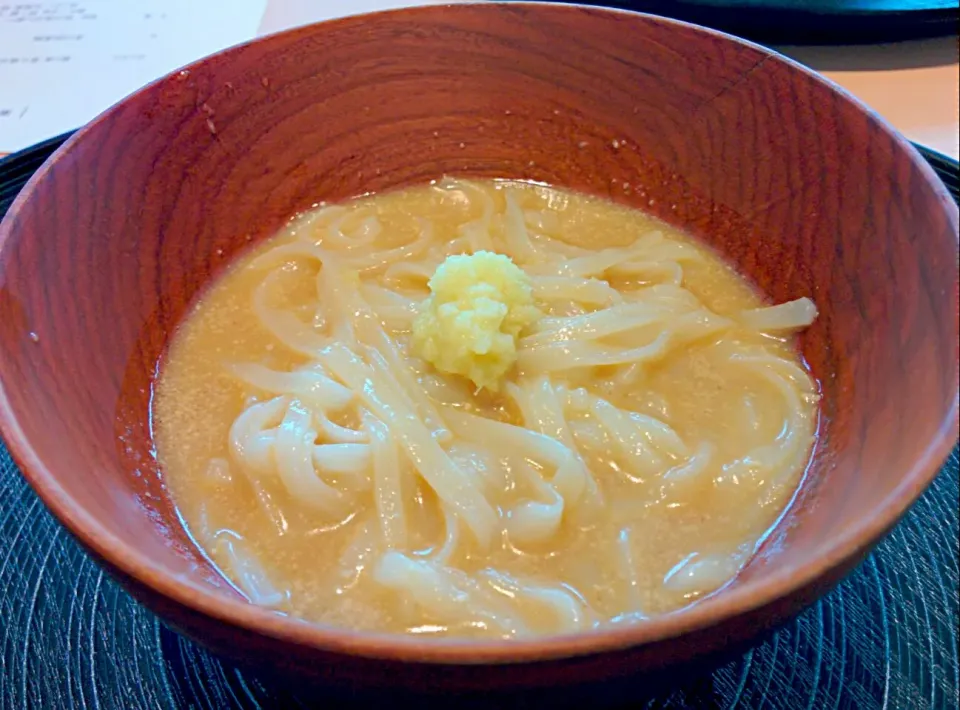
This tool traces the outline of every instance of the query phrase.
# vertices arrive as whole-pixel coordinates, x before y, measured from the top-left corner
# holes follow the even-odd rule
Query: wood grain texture
[[[267,659],[281,671],[342,684],[417,689],[513,689],[583,682],[660,670],[749,642],[813,602],[857,564],[927,486],[957,437],[957,210],[926,164],[877,119],[809,73],[758,48],[665,20],[576,7],[480,5],[421,9],[349,19],[286,33],[224,53],[160,81],[107,113],[69,142],[27,188],[0,229],[0,419],[5,437],[29,479],[58,517],[133,594],[178,629],[234,660]],[[147,416],[152,376],[167,338],[191,300],[234,254],[274,231],[289,215],[314,203],[426,180],[446,173],[535,179],[598,194],[647,209],[709,241],[777,301],[812,294],[822,314],[800,343],[824,390],[823,442],[797,507],[733,589],[684,613],[628,629],[547,642],[488,644],[437,643],[321,630],[242,604],[205,564],[177,524],[153,457]]]

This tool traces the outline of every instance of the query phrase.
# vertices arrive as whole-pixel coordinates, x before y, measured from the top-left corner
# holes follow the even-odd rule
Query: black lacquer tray
[[[820,710],[956,710],[960,705],[957,632],[960,580],[958,530],[958,453],[956,448],[935,483],[864,565],[840,587],[767,642],[709,676],[690,678],[684,687],[633,700],[626,707],[657,709]],[[332,705],[221,662],[162,626],[154,616],[137,605],[93,564],[47,511],[20,475],[0,442],[0,710],[50,709],[143,710],[191,708],[199,710],[328,707]],[[0,161],[0,216],[32,173],[63,141],[60,137]],[[920,149],[957,199],[958,164],[943,156]]]
[[[801,45],[816,44],[840,44],[844,45],[902,41],[957,34],[958,0],[577,0],[582,3],[627,9],[670,17],[709,27],[764,43]]]

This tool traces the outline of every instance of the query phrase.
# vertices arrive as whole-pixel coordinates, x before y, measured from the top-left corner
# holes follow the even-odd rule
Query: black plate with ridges
[[[709,676],[691,679],[685,686],[630,702],[632,708],[713,710],[956,710],[960,705],[957,628],[960,585],[958,507],[960,496],[960,462],[956,448],[938,478],[909,514],[850,579],[767,642]],[[327,707],[331,705],[227,665],[161,625],[153,615],[141,608],[96,567],[51,515],[24,481],[0,441],[0,710],[78,709],[83,710],[216,710]],[[0,216],[32,173],[62,143],[62,137],[0,160]],[[923,148],[920,149],[958,201],[958,163]]]

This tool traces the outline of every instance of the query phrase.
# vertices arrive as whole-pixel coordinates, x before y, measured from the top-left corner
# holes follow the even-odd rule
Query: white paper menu
[[[0,0],[0,153],[12,152],[78,127],[141,86],[193,60],[255,36],[268,0],[73,0]]]
[[[268,0],[266,9],[257,34],[269,34],[302,25],[348,15],[353,15],[385,10],[397,9],[414,5],[448,5],[471,1],[469,0]]]

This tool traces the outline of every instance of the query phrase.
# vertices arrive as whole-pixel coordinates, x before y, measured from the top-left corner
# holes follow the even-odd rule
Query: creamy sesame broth
[[[168,488],[197,544],[250,601],[314,622],[364,630],[484,638],[511,638],[634,622],[681,609],[733,580],[784,511],[798,486],[814,445],[817,419],[817,386],[794,351],[790,337],[817,316],[808,298],[770,307],[747,282],[706,247],[639,211],[575,192],[515,182],[448,179],[309,211],[236,263],[201,297],[178,331],[162,364],[153,411],[157,452]]]

